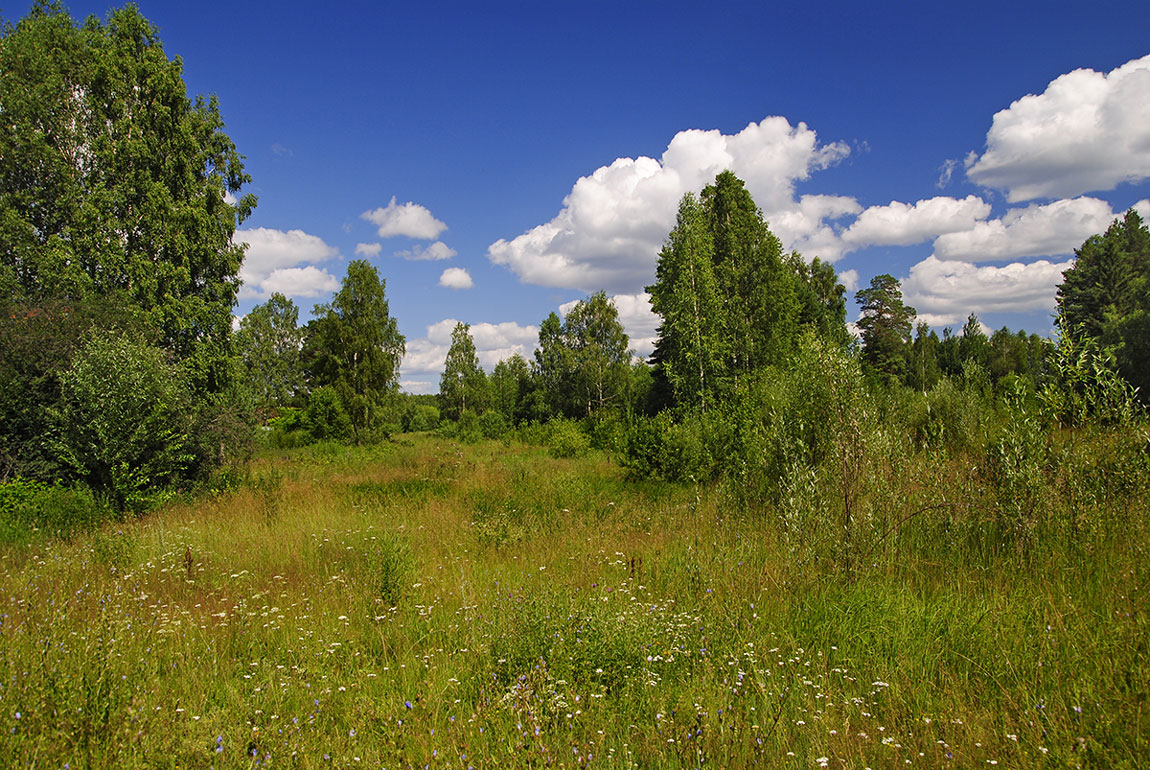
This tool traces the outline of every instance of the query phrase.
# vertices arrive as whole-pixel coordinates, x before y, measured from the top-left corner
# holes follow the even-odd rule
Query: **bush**
[[[461,411],[456,427],[456,438],[465,443],[473,444],[479,442],[483,437],[479,419],[475,412],[469,409]]]
[[[309,398],[304,417],[304,424],[312,440],[346,442],[351,436],[351,422],[338,393],[331,386],[323,386],[312,392]]]
[[[479,417],[479,428],[482,435],[485,439],[502,439],[508,432],[510,428],[504,416],[499,411],[489,410]]]
[[[555,458],[572,458],[584,455],[590,450],[590,440],[575,421],[564,419],[555,419],[549,425],[550,431],[548,442],[548,446],[551,456]]]
[[[0,485],[0,542],[22,543],[27,541],[37,530],[58,535],[67,535],[73,532],[92,528],[108,518],[110,512],[95,497],[89,489],[47,485],[39,482],[16,478]]]
[[[189,432],[191,423],[189,398],[181,372],[167,363],[164,351],[119,335],[89,336],[68,370],[60,376],[61,400],[53,415],[57,436],[55,444],[61,459],[75,477],[101,495],[107,495],[117,510],[141,509],[151,502],[156,491],[181,479],[195,459]]]
[[[434,431],[440,424],[440,411],[436,406],[421,404],[415,406],[404,414],[402,427],[405,432],[411,432]]]

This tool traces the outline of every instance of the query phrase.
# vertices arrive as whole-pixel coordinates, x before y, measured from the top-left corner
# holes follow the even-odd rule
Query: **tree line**
[[[437,396],[413,398],[397,391],[405,341],[389,311],[385,281],[366,260],[351,261],[339,291],[301,326],[294,302],[276,293],[231,328],[244,249],[232,237],[257,203],[242,187],[250,181],[213,98],[188,98],[179,59],[167,59],[155,29],[133,5],[77,26],[57,2],[39,1],[25,19],[3,26],[0,48],[0,379],[0,478],[83,483],[121,509],[144,506],[156,489],[200,484],[246,455],[258,435],[284,446],[319,440],[375,442],[401,430],[438,429],[457,436],[502,435],[513,429],[565,420],[620,457],[633,473],[680,479],[746,474],[779,480],[804,463],[816,465],[844,447],[826,431],[858,423],[858,404],[908,412],[907,428],[926,442],[962,435],[954,393],[980,392],[984,410],[1023,391],[1082,414],[1131,392],[1144,399],[1150,389],[1150,234],[1134,210],[1082,245],[1058,290],[1058,341],[1004,328],[987,335],[973,313],[958,333],[918,325],[895,277],[880,274],[854,296],[860,308],[857,339],[846,324],[846,290],[831,264],[784,251],[743,182],[728,170],[679,202],[675,225],[662,246],[649,296],[661,325],[650,361],[637,360],[612,301],[601,291],[543,319],[533,356],[515,355],[483,370],[467,323],[455,326]],[[1103,379],[1111,396],[1088,396]]]

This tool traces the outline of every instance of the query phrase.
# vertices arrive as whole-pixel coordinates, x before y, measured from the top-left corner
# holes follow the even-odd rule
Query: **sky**
[[[217,94],[228,133],[242,154],[259,205],[235,236],[248,245],[237,317],[279,290],[293,299],[306,322],[315,304],[330,301],[352,259],[367,258],[385,279],[390,308],[408,342],[400,387],[412,393],[436,393],[453,326],[468,323],[485,368],[517,352],[530,357],[542,319],[601,289],[614,299],[636,355],[650,353],[657,324],[644,295],[683,193],[697,192],[725,168],[742,178],[785,248],[833,262],[848,290],[849,318],[858,317],[854,294],[880,273],[894,274],[921,321],[958,330],[973,311],[985,326],[1051,334],[1056,289],[1078,246],[1132,206],[1150,220],[1150,3],[1116,1],[1101,7],[1079,3],[778,3],[579,2],[269,3],[139,1],[140,11],[157,27],[167,56],[182,58],[189,94]],[[110,4],[64,1],[73,17],[105,16]],[[7,4],[0,15],[12,21],[28,10]]]

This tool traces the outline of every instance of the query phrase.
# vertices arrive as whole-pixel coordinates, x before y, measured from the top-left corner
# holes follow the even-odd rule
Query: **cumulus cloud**
[[[248,244],[239,275],[244,282],[240,292],[240,298],[263,298],[278,290],[288,296],[318,296],[339,286],[339,281],[325,270],[306,263],[320,263],[338,256],[339,250],[327,244],[320,238],[299,230],[284,231],[268,228],[254,228],[235,231],[232,242]]]
[[[434,261],[450,259],[458,254],[456,251],[445,244],[441,241],[436,241],[425,248],[417,244],[410,249],[395,252],[395,256],[408,260],[415,261]]]
[[[1029,312],[1054,309],[1057,284],[1062,282],[1063,272],[1072,265],[1072,261],[1057,263],[1042,259],[1029,264],[1013,263],[1003,267],[977,266],[968,262],[944,261],[933,255],[912,267],[909,277],[901,283],[906,302],[917,309],[919,319],[933,325],[955,324],[965,320],[969,313]]]
[[[674,223],[679,199],[687,192],[697,192],[723,170],[731,170],[743,180],[770,223],[785,233],[784,243],[811,235],[822,223],[816,215],[820,207],[839,213],[857,205],[852,200],[833,196],[808,196],[806,211],[795,197],[794,184],[848,156],[849,148],[840,142],[819,146],[815,132],[802,123],[793,126],[783,117],[769,117],[730,136],[715,130],[688,130],[677,133],[660,158],[621,158],[576,181],[556,217],[510,240],[501,239],[490,245],[487,256],[495,263],[507,266],[526,283],[591,291],[603,288],[617,293],[634,293],[653,280],[658,251]],[[784,224],[776,225],[786,214],[798,214]]]
[[[985,219],[991,213],[991,206],[979,197],[972,195],[960,200],[950,197],[938,197],[922,200],[912,205],[896,201],[887,205],[868,207],[841,236],[852,249],[870,245],[889,246],[905,246],[920,243],[942,234],[968,230],[977,222]]]
[[[838,280],[850,294],[858,290],[860,277],[858,271],[854,269],[838,272]]]
[[[935,257],[944,260],[986,261],[1031,257],[1054,256],[1070,254],[1090,236],[1105,231],[1116,216],[1108,203],[1095,198],[1083,197],[1010,210],[999,219],[974,223],[970,229],[941,235],[934,243]]]
[[[435,218],[426,207],[410,202],[398,204],[394,195],[387,206],[364,212],[360,217],[377,225],[379,238],[402,236],[423,240],[431,240],[436,238],[447,228],[446,224]]]
[[[860,213],[862,208],[855,199],[843,196],[823,195],[805,195],[790,209],[776,212],[769,220],[772,231],[791,249],[797,250],[809,259],[816,257],[832,262],[837,261],[847,250],[834,224],[835,220]]]
[[[409,392],[418,393],[432,393],[437,392],[447,353],[450,347],[452,332],[459,321],[453,318],[448,318],[426,327],[426,336],[408,341],[406,348],[406,354],[401,371],[401,387]],[[537,326],[529,325],[523,326],[513,322],[493,323],[471,324],[470,330],[481,366],[490,372],[498,362],[517,354],[530,358],[537,343],[539,330]]]
[[[266,295],[278,292],[286,296],[311,297],[325,296],[339,290],[341,285],[340,280],[325,270],[312,266],[277,269],[263,282],[262,287]]]
[[[472,288],[474,284],[472,279],[467,270],[460,268],[447,268],[441,275],[439,281],[440,286],[453,289],[468,289]]]
[[[1010,203],[1045,197],[1069,197],[1092,191],[1110,190],[1122,182],[1136,182],[1150,178],[1150,54],[1104,74],[1084,68],[1057,77],[1041,95],[1026,95],[994,116],[985,153],[967,157],[967,176],[978,185],[1004,190]]]
[[[374,257],[379,255],[382,250],[382,244],[378,243],[357,243],[354,249],[355,256]]]

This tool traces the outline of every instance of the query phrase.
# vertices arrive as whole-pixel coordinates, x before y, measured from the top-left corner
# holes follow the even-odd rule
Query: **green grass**
[[[316,447],[261,456],[240,489],[57,541],[46,539],[0,549],[0,765],[7,767],[706,767],[1059,767],[1139,767],[1150,754],[1146,502],[1143,494],[1091,495],[1093,525],[1054,528],[1022,547],[995,540],[987,494],[968,463],[913,456],[873,473],[848,568],[817,534],[788,532],[773,510],[740,511],[726,488],[632,483],[600,454],[555,459],[544,448],[495,442],[464,445],[427,435],[376,448]],[[939,500],[947,505],[906,516]]]

